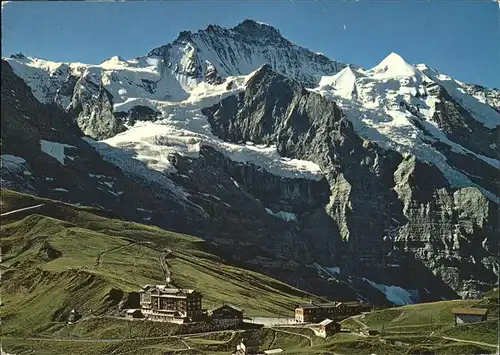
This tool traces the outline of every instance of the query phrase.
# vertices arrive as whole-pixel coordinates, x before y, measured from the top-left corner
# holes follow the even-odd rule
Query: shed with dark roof
[[[452,312],[454,315],[455,321],[455,325],[473,323],[481,322],[487,320],[488,309],[482,308],[452,308]]]

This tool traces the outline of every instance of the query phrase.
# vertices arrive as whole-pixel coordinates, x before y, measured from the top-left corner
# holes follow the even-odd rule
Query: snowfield
[[[23,165],[26,163],[26,160],[23,158],[7,154],[3,154],[5,155],[0,155],[0,167],[3,168],[7,169],[14,172],[19,171],[24,169]]]
[[[465,94],[466,91],[464,83],[457,81],[446,75],[438,73],[424,65],[421,64],[416,66],[418,68],[433,81],[445,88],[452,98],[459,102],[472,114],[474,118],[482,123],[489,128],[496,128],[500,123],[499,113],[482,101],[472,96]]]
[[[420,302],[418,290],[410,290],[404,289],[398,286],[390,286],[376,283],[368,279],[364,278],[363,279],[381,292],[385,294],[387,300],[397,306],[412,304]]]
[[[405,289],[399,286],[392,286],[381,284],[376,283],[366,278],[361,278],[366,282],[379,291],[385,295],[387,300],[397,306],[419,303],[420,299],[418,290],[413,290]],[[337,279],[341,274],[340,267],[325,267],[315,262],[310,266],[316,269],[319,273],[328,277],[332,279]]]
[[[192,158],[198,158],[200,149],[202,145],[210,146],[222,153],[232,160],[237,162],[254,165],[276,175],[289,178],[305,178],[319,180],[323,178],[321,170],[317,164],[307,161],[280,157],[275,146],[261,146],[250,144],[236,144],[222,141],[212,134],[209,122],[201,112],[202,108],[215,104],[225,97],[238,93],[245,89],[245,85],[254,72],[246,76],[227,78],[233,83],[230,89],[226,89],[227,83],[216,85],[210,85],[202,83],[193,88],[192,95],[186,100],[178,103],[139,99],[142,106],[147,102],[147,106],[161,113],[161,118],[155,122],[139,121],[126,131],[103,141],[101,145],[93,144],[102,155],[111,155],[109,159],[132,172],[142,175],[149,179],[153,177],[142,168],[129,170],[131,163],[137,167],[136,163],[123,161],[128,156],[145,164],[143,165],[160,173],[176,173],[175,169],[170,162],[169,156],[175,153]],[[121,104],[115,105],[115,110],[127,110],[134,106],[131,99]],[[106,149],[106,146],[120,149]]]
[[[40,140],[40,144],[42,152],[49,155],[59,161],[63,165],[65,165],[65,159],[68,158],[72,161],[74,158],[65,154],[65,148],[77,148],[75,146],[60,143],[43,140]]]
[[[203,34],[192,35],[192,42],[179,42],[170,47],[159,47],[147,56],[129,60],[113,57],[98,65],[88,65],[80,63],[58,63],[27,57],[6,58],[16,73],[25,80],[38,100],[44,103],[57,102],[64,108],[68,108],[72,99],[58,89],[71,75],[81,78],[79,82],[84,89],[89,83],[106,88],[112,94],[114,112],[127,112],[137,105],[149,107],[160,115],[156,122],[138,121],[126,131],[101,142],[86,139],[107,159],[132,174],[173,185],[165,174],[176,173],[168,157],[174,153],[197,159],[201,146],[210,146],[234,161],[244,164],[252,164],[275,175],[290,178],[323,179],[323,173],[316,163],[280,157],[275,146],[258,146],[251,143],[233,144],[218,139],[211,131],[210,125],[201,110],[245,89],[247,82],[259,67],[280,53],[252,49],[247,56],[237,57],[237,64],[224,67],[218,52],[211,48]],[[356,67],[340,65],[343,69],[330,76],[323,75],[319,67],[303,64],[292,72],[273,61],[273,68],[291,77],[317,77],[317,86],[308,89],[336,102],[353,125],[358,134],[384,148],[400,152],[403,156],[415,155],[419,160],[437,165],[453,187],[477,186],[491,199],[499,202],[498,196],[473,183],[466,175],[449,164],[445,156],[430,145],[428,141],[440,141],[459,154],[472,155],[496,168],[500,166],[498,159],[477,154],[448,139],[433,119],[438,98],[428,91],[429,83],[441,84],[452,97],[462,103],[476,120],[491,129],[500,125],[500,114],[478,98],[467,94],[467,86],[422,64],[412,65],[395,53],[391,53],[376,66],[368,70]],[[187,75],[201,59],[195,56],[196,47],[203,50],[204,64],[210,70],[217,68],[225,81],[210,85],[200,77]],[[53,142],[41,142],[42,150],[64,164],[65,150],[68,146]],[[231,37],[227,45],[242,53],[241,45]],[[416,119],[432,136],[425,136],[422,130],[414,124]],[[167,64],[160,53],[167,49],[171,55]],[[306,56],[313,55],[292,45],[293,49]],[[260,31],[273,31],[265,25],[258,24]],[[408,107],[418,108],[418,112],[410,112]]]
[[[492,128],[500,125],[500,113],[471,96],[462,94],[461,84],[423,65],[412,66],[397,54],[392,53],[371,70],[355,69],[348,67],[331,77],[323,77],[316,88],[310,90],[336,102],[353,125],[356,132],[365,139],[375,142],[384,149],[396,150],[404,156],[412,154],[422,161],[432,163],[440,169],[453,187],[476,186],[487,196],[494,201],[500,201],[497,196],[474,183],[464,174],[448,164],[446,157],[425,141],[439,141],[451,147],[454,152],[465,155],[470,154],[498,169],[500,165],[500,160],[475,153],[448,139],[433,119],[436,104],[438,98],[427,92],[424,82],[430,83],[434,82],[444,86],[451,96],[464,104],[472,116],[487,127]],[[400,107],[400,102],[405,102],[408,106],[420,108],[416,115],[404,107]],[[412,121],[418,121],[433,137],[426,136]]]
[[[297,221],[297,217],[296,214],[288,212],[282,211],[274,212],[270,209],[269,208],[265,208],[265,211],[269,214],[273,216],[281,219],[288,222]]]

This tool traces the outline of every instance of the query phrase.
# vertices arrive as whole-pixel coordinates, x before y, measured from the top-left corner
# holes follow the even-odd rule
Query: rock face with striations
[[[215,70],[222,77],[244,75],[266,64],[270,65],[275,71],[293,78],[305,85],[315,85],[320,79],[322,75],[332,75],[344,68],[344,64],[331,60],[324,55],[315,53],[294,44],[283,37],[278,30],[269,25],[251,20],[246,20],[233,28],[229,29],[214,25],[210,25],[205,29],[194,33],[184,30],[174,42],[154,49],[147,55],[161,57],[166,65],[177,74],[185,75],[189,78],[196,79],[203,79],[205,73],[211,73]]]
[[[171,176],[172,180],[159,173],[148,172],[157,177],[156,181],[145,181],[118,168],[113,162],[106,161],[82,138],[83,134],[74,121],[72,115],[54,104],[42,104],[35,98],[26,83],[17,76],[7,62],[2,61],[2,128],[1,137],[2,151],[0,168],[2,187],[76,204],[99,207],[112,212],[114,216],[141,223],[151,223],[167,229],[199,236],[212,241],[217,252],[225,256],[225,263],[234,263],[272,275],[304,289],[322,288],[324,294],[338,299],[356,296],[348,286],[336,286],[322,280],[315,272],[293,260],[312,262],[313,255],[333,246],[334,241],[326,237],[329,220],[320,213],[328,198],[324,181],[304,179],[284,179],[249,165],[236,163],[209,147],[202,147],[199,159],[193,160],[174,155],[170,157],[179,174]],[[312,217],[304,217],[302,224],[311,225],[309,232],[303,230],[303,236],[310,237],[311,243],[306,244],[298,232],[296,223],[288,223],[267,213],[264,206],[276,211],[281,209],[303,211]],[[41,257],[46,257],[46,251],[43,247]],[[150,110],[136,109],[144,113]],[[183,178],[188,174],[190,179]]]
[[[498,140],[500,136],[500,125],[493,128],[489,128],[472,118],[470,113],[456,102],[448,93],[444,88],[440,88],[438,96],[440,100],[436,105],[436,111],[433,117],[434,121],[438,124],[441,130],[453,141],[473,151],[492,158],[498,159],[500,156],[497,146]]]
[[[403,257],[398,263],[420,262],[453,289],[463,296],[475,295],[494,284],[498,266],[496,257],[498,236],[494,233],[499,224],[495,212],[498,206],[487,198],[476,188],[453,189],[435,166],[423,163],[410,156],[404,157],[395,152],[379,149],[377,145],[361,139],[353,130],[352,126],[335,103],[304,89],[297,83],[274,72],[266,65],[252,77],[244,93],[224,99],[218,104],[204,110],[215,134],[222,139],[230,141],[252,141],[256,143],[275,144],[282,156],[309,160],[318,164],[325,173],[330,192],[330,200],[324,210],[335,222],[336,228],[331,231],[330,237],[342,240],[341,247],[330,256],[358,273],[373,276],[394,262],[386,258],[390,250],[401,250]]]
[[[122,121],[115,117],[113,113],[113,99],[111,94],[97,82],[88,75],[84,75],[76,82],[72,97],[71,105],[72,111],[76,116],[76,122],[84,134],[94,139],[105,139],[113,136],[125,130]]]

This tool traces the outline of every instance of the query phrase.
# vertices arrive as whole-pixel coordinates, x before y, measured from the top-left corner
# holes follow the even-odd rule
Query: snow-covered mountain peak
[[[284,40],[279,30],[272,26],[261,22],[250,19],[245,19],[245,20],[233,28],[231,30],[235,32],[247,37],[260,39],[263,40],[269,40],[273,39]]]
[[[396,53],[392,52],[377,65],[369,70],[379,78],[387,77],[386,78],[394,77],[409,76],[414,76],[417,72],[415,67],[405,61],[401,56]]]
[[[340,72],[332,76],[323,76],[319,83],[319,89],[328,90],[332,90],[336,92],[336,94],[342,97],[351,97],[356,91],[356,80],[361,77],[365,75],[348,66],[340,71]]]
[[[215,24],[209,24],[205,30],[198,30],[197,32],[185,31],[181,31],[176,39],[171,43],[178,44],[189,42],[195,40],[197,36],[202,36],[205,34],[221,36],[232,36],[236,35],[240,36],[243,40],[247,40],[263,42],[276,41],[282,42],[283,41],[287,41],[281,34],[279,30],[272,26],[261,22],[250,19],[246,19],[234,27],[229,29]]]
[[[100,67],[107,69],[115,69],[124,68],[128,67],[133,66],[134,63],[132,63],[118,56],[113,56],[99,64]]]
[[[357,78],[365,75],[348,66],[336,74],[332,76],[323,76],[320,81],[319,86],[325,86],[329,85],[338,88],[347,85],[352,85]]]
[[[321,54],[315,53],[292,43],[283,37],[278,30],[271,26],[263,23],[247,19],[233,28],[228,29],[210,24],[205,30],[201,30],[195,33],[185,31],[181,33],[177,39],[171,43],[154,49],[148,53],[148,57],[154,57],[161,58],[177,80],[195,82],[206,81],[208,75],[211,80],[232,76],[245,75],[257,69],[266,64],[270,65],[274,71],[298,81],[307,86],[316,86],[322,76],[335,74],[346,65],[332,60]]]
[[[119,62],[125,62],[125,61],[122,57],[118,56],[113,56],[100,63],[103,64],[101,63],[112,62],[116,63]]]

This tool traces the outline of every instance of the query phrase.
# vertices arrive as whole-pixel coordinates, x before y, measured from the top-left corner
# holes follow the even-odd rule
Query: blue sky
[[[500,88],[500,29],[499,6],[495,2],[478,0],[430,1],[405,0],[391,1],[282,1],[278,0],[254,1],[221,0],[217,1],[184,1],[91,2],[13,2],[6,4],[2,11],[2,56],[20,52],[26,55],[58,61],[77,61],[87,63],[98,63],[114,55],[130,58],[144,55],[153,48],[174,40],[181,30],[197,31],[212,23],[231,28],[247,17],[274,25],[289,40],[334,59],[368,68],[375,65],[391,52],[396,52],[411,63],[425,63],[462,81]]]

